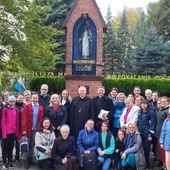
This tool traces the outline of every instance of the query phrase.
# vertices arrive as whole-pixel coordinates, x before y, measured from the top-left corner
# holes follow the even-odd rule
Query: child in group
[[[123,169],[122,168],[121,161],[121,154],[124,150],[125,148],[124,144],[125,134],[125,130],[123,129],[119,129],[118,131],[117,138],[115,144],[114,160],[114,169],[119,170]]]
[[[3,164],[2,168],[4,169],[13,168],[12,159],[12,154],[14,145],[14,141],[17,136],[18,138],[19,130],[19,116],[18,111],[15,106],[16,98],[13,96],[9,96],[7,105],[3,108],[2,113],[1,123],[2,133],[2,150]],[[6,159],[6,158],[8,158],[8,163]]]

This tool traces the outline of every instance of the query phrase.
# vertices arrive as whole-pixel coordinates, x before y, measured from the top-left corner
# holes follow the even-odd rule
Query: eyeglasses
[[[133,129],[136,127],[129,127],[127,128]]]
[[[47,89],[40,89],[43,90],[49,90]]]

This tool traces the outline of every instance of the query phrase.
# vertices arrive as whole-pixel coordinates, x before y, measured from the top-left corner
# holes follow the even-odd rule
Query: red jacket
[[[21,136],[23,132],[26,131],[26,135],[29,137],[30,137],[32,129],[33,117],[33,112],[32,103],[25,105],[23,109],[23,111],[21,115],[21,132],[22,130],[21,134]],[[43,108],[40,104],[39,107],[37,121],[37,125],[41,122],[44,116],[44,113]]]

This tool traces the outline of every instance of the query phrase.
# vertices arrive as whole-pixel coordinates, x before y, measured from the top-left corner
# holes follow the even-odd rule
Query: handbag
[[[52,157],[46,154],[44,153],[46,152],[39,151],[36,147],[35,149],[35,154],[36,160],[39,160],[37,161],[42,160],[43,160],[51,158]],[[47,145],[43,146],[48,149],[51,147],[50,141],[46,139],[42,133],[40,131],[40,135],[47,141]]]
[[[39,160],[37,161],[42,160],[43,160],[51,158],[50,156],[45,154],[46,153],[39,151],[37,148],[35,151],[36,160]]]

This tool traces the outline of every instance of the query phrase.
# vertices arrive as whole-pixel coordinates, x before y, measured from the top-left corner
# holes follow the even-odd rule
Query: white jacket
[[[140,107],[138,106],[133,105],[128,115],[126,124],[124,124],[124,117],[126,113],[127,109],[127,108],[124,109],[122,114],[120,118],[120,123],[121,127],[124,126],[126,126],[127,128],[128,124],[128,123],[133,122],[133,123],[137,123],[138,117],[138,112],[140,109]]]

